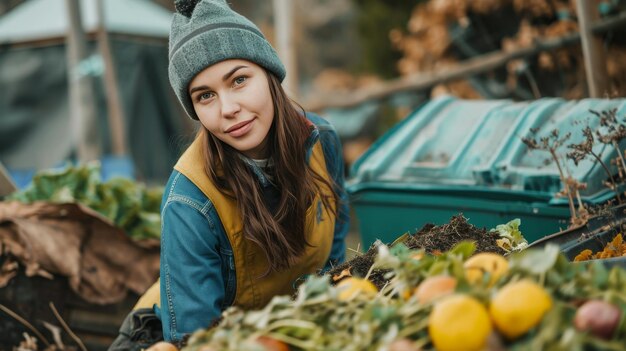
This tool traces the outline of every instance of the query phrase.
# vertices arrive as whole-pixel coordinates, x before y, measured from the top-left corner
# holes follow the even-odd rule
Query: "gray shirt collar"
[[[261,167],[253,160],[244,155],[240,153],[240,157],[251,169],[257,177],[261,185],[264,187],[271,185],[271,182],[267,175]],[[310,135],[305,143],[306,147],[306,155],[307,163],[310,158],[314,144],[319,140],[319,132],[318,127],[314,125]]]

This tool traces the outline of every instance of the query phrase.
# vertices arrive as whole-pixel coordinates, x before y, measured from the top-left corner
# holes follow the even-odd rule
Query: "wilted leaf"
[[[40,202],[28,205],[17,202],[0,202],[0,242],[5,254],[14,258],[24,267],[27,274],[35,274],[51,278],[51,273],[67,277],[71,288],[86,300],[94,303],[105,304],[118,302],[124,298],[128,290],[141,294],[157,279],[159,267],[159,249],[142,247],[132,240],[100,214],[84,206],[76,204],[52,204]]]
[[[336,282],[346,277],[348,277],[352,276],[351,271],[351,267],[346,269],[345,269],[338,275],[333,276],[332,278],[333,282]]]
[[[491,230],[497,232],[502,239],[497,240],[497,244],[507,252],[512,251],[520,251],[528,247],[528,243],[524,237],[518,227],[521,225],[521,221],[518,217],[517,219],[512,220],[505,224],[501,224],[496,226],[496,228]]]
[[[8,283],[17,273],[18,263],[8,256],[4,261],[0,270],[0,288],[5,287]]]

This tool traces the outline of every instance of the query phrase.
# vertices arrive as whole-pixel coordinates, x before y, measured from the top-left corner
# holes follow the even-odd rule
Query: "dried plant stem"
[[[550,148],[549,151],[555,162],[557,166],[562,182],[566,189],[568,200],[570,211],[572,218],[572,224],[577,220],[577,216],[572,196],[569,185],[566,179],[561,166],[557,155],[554,148]]]
[[[583,210],[584,208],[584,206],[582,200],[580,196],[580,191],[579,193],[578,189],[574,189],[576,190],[575,192],[578,203],[578,207],[579,211]]]
[[[348,248],[347,250],[352,252],[358,255],[364,254],[360,251],[360,243],[358,243],[356,249]]]
[[[621,168],[625,173],[626,171],[626,160],[625,160],[619,147],[619,146],[615,140],[612,140],[612,143],[614,147],[617,152],[620,162],[622,167]]]
[[[33,332],[37,338],[41,340],[46,346],[50,346],[50,342],[31,324],[23,318],[16,313],[11,310],[7,307],[2,304],[0,304],[0,310],[1,310],[13,318]]]
[[[63,328],[77,344],[82,351],[87,351],[86,347],[85,346],[78,336],[74,334],[66,323],[60,315],[56,308],[52,302],[50,302],[49,305],[52,311],[59,322]]]
[[[372,264],[367,273],[365,277],[363,278],[366,280],[368,279],[373,272],[375,268],[376,265],[374,264]]]
[[[624,171],[626,171],[622,169],[618,163],[619,161],[619,157],[617,157],[611,161],[613,163],[614,161],[616,165],[617,163],[617,167],[619,179],[624,180]]]
[[[603,168],[604,170],[607,174],[609,178],[613,188],[613,190],[616,194],[617,199],[619,204],[623,203],[622,202],[620,194],[616,183],[612,174],[607,166],[598,155],[593,152],[589,152],[598,162]]]

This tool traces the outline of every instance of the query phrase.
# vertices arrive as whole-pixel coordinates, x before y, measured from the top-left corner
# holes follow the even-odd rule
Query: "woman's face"
[[[202,125],[217,138],[251,158],[260,159],[268,157],[266,148],[268,133],[274,119],[274,109],[268,81],[265,71],[258,65],[245,60],[232,59],[217,63],[205,69],[193,78],[189,86],[189,91],[195,111]]]

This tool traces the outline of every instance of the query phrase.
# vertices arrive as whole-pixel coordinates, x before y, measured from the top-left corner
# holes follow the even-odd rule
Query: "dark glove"
[[[108,351],[140,351],[147,348],[157,342],[163,340],[162,325],[152,308],[141,308],[130,312],[125,319],[120,328],[118,336],[108,349]]]

